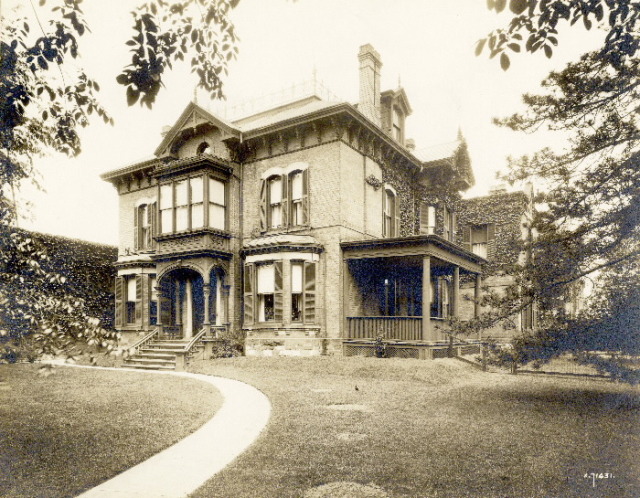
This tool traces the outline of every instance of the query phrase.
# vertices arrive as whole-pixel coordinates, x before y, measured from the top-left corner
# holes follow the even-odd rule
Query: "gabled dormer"
[[[240,131],[235,127],[224,121],[192,101],[185,109],[174,125],[166,132],[161,143],[154,152],[157,157],[172,157],[180,159],[206,154],[226,160],[230,160],[233,156],[234,145],[240,140]]]
[[[406,93],[402,87],[395,90],[388,90],[381,93],[380,103],[381,107],[381,128],[403,147],[406,139],[405,132],[405,125],[406,119],[412,112]]]

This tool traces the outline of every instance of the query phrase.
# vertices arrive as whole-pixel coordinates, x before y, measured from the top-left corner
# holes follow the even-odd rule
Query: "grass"
[[[379,494],[352,494],[344,490],[360,489],[353,483],[370,484],[383,489],[389,496],[488,497],[640,497],[640,465],[636,456],[640,441],[640,403],[636,389],[595,380],[485,374],[454,360],[425,361],[364,358],[243,358],[193,362],[193,371],[239,379],[260,388],[273,403],[272,420],[258,441],[249,450],[195,493],[195,497],[288,497],[314,493],[320,486],[333,483],[334,494],[316,494],[312,496],[375,496]],[[595,489],[585,472],[611,472],[614,478],[597,480]],[[329,404],[347,409],[329,409]]]
[[[33,365],[0,365],[0,392],[3,401],[0,406],[0,497],[50,497],[73,496],[114,476],[180,440],[200,427],[222,403],[222,397],[213,387],[194,380],[140,373],[106,371],[60,367],[55,369],[55,374],[45,378],[38,375],[38,367]]]

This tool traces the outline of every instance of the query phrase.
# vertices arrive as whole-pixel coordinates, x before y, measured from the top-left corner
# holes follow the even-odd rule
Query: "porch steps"
[[[154,340],[139,349],[137,353],[125,359],[123,366],[128,368],[162,370],[176,370],[176,357],[179,352],[182,352],[188,341],[176,340]],[[197,343],[190,352],[188,356],[194,356],[202,347],[202,343]]]

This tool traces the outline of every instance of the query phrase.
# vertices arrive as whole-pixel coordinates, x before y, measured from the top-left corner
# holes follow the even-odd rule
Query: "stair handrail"
[[[155,336],[159,334],[160,327],[155,327],[154,329],[142,338],[140,339],[132,345],[127,348],[127,350],[131,355],[131,351],[137,352],[139,348],[145,345],[152,340]]]
[[[203,336],[207,333],[207,329],[208,328],[204,327],[194,336],[193,336],[191,340],[187,343],[183,349],[183,353],[188,353],[195,344],[201,340]]]

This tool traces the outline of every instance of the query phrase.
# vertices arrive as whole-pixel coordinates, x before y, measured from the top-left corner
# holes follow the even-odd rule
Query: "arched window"
[[[283,178],[280,176],[274,176],[268,179],[267,204],[267,212],[268,228],[273,229],[282,226],[283,222]]]
[[[306,215],[305,202],[307,194],[306,192],[305,171],[297,170],[289,173],[290,197],[291,206],[290,211],[290,226],[300,226],[306,224]]]
[[[397,197],[393,189],[387,186],[384,191],[383,204],[383,237],[394,237],[398,236],[399,222]]]
[[[301,227],[309,224],[309,177],[307,167],[299,169],[294,166],[287,171],[276,168],[268,171],[262,180],[260,194],[260,227],[262,231]]]
[[[212,152],[211,151],[210,146],[207,142],[203,142],[199,144],[197,148],[197,154],[199,155]]]

